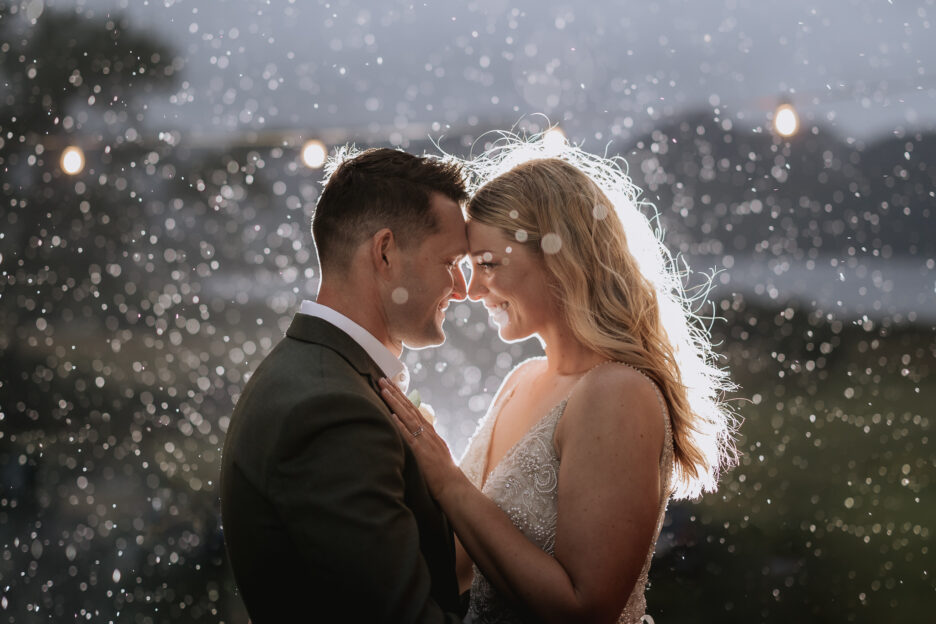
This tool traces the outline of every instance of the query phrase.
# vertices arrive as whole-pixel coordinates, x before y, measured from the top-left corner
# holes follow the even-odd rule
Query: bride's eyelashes
[[[490,252],[485,252],[476,256],[475,265],[479,268],[486,270],[493,268],[499,265],[499,263],[494,261],[494,255]]]

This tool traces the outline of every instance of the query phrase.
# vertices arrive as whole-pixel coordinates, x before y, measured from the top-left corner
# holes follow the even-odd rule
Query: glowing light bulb
[[[566,143],[566,137],[562,130],[557,126],[549,129],[544,134],[542,139],[544,148],[545,151],[550,154],[556,154],[562,151]]]
[[[777,133],[784,137],[789,137],[793,135],[797,132],[799,124],[798,116],[794,108],[788,104],[782,104],[776,111],[774,117],[774,127]]]
[[[325,145],[320,141],[312,139],[308,141],[304,144],[301,152],[303,163],[308,167],[314,169],[321,168],[325,164],[327,157],[327,151]]]
[[[70,146],[62,152],[60,164],[64,172],[70,175],[75,175],[81,172],[85,165],[85,157],[83,152],[78,146]]]

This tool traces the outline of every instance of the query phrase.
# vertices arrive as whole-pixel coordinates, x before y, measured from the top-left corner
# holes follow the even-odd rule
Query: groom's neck
[[[317,303],[328,307],[343,315],[366,330],[398,357],[402,354],[402,345],[394,344],[389,335],[387,323],[382,313],[378,294],[363,292],[357,289],[347,288],[332,288],[330,283],[323,279],[316,299]]]

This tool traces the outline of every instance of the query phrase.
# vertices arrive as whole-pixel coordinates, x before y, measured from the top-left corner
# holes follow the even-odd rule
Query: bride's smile
[[[546,273],[536,251],[509,239],[497,228],[469,220],[467,227],[472,268],[468,294],[472,301],[482,301],[492,321],[498,326],[500,339],[509,342],[525,339],[540,332],[550,319],[555,317],[557,307],[546,286],[547,280]]]
[[[509,321],[509,316],[507,309],[510,303],[504,302],[500,304],[492,305],[485,302],[485,306],[490,316],[494,323],[501,327],[505,326]]]

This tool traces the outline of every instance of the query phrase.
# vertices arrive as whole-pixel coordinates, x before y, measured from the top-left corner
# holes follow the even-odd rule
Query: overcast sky
[[[742,125],[762,125],[781,97],[788,97],[804,115],[844,135],[868,139],[901,129],[936,129],[936,0],[840,0],[767,2],[760,0],[610,2],[598,0],[582,3],[524,0],[430,1],[426,2],[286,0],[46,0],[45,10],[78,8],[85,14],[127,13],[136,27],[162,37],[185,61],[186,90],[162,94],[153,101],[147,123],[151,128],[227,133],[250,128],[349,128],[353,131],[442,127],[500,127],[532,113],[544,113],[580,140],[631,135],[682,111],[716,107]]]

